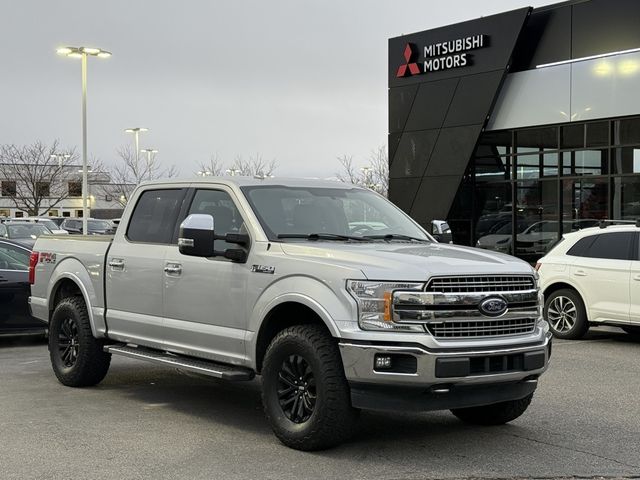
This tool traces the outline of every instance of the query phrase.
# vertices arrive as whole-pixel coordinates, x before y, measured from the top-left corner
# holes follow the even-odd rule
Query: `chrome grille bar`
[[[459,277],[436,277],[431,280],[425,290],[426,291],[449,293],[486,292],[497,292],[516,291],[534,289],[536,285],[532,276],[468,276]]]

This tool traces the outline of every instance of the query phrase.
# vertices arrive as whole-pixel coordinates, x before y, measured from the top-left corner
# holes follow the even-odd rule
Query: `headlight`
[[[424,328],[420,325],[408,325],[393,323],[391,315],[391,306],[392,292],[395,290],[422,290],[424,287],[424,283],[405,283],[347,280],[347,290],[355,299],[358,305],[358,319],[360,328],[364,330],[381,330],[388,331],[393,330],[407,332],[424,332]]]

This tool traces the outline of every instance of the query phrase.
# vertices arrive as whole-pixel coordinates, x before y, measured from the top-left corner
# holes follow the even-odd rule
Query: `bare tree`
[[[25,211],[31,216],[36,216],[47,213],[50,209],[54,208],[69,196],[69,181],[78,181],[78,173],[70,166],[77,161],[77,156],[73,150],[68,151],[68,155],[59,155],[62,151],[57,140],[49,145],[37,141],[30,145],[19,146],[8,144],[0,146],[0,177],[3,182],[2,196],[9,198],[16,208]]]
[[[153,180],[160,178],[171,178],[177,176],[178,173],[175,165],[168,168],[164,168],[155,155],[150,157],[137,155],[133,148],[127,144],[117,149],[118,163],[110,168],[108,172],[111,178],[111,183],[106,185],[102,185],[101,188],[104,194],[112,197],[123,206],[126,204],[131,194],[138,184],[144,181]]]
[[[354,165],[353,155],[344,155],[337,157],[341,170],[336,173],[336,177],[343,182],[355,184],[369,188],[385,196],[388,194],[388,184],[389,170],[387,150],[385,146],[380,146],[371,151],[364,166],[359,168]]]
[[[198,170],[197,174],[205,176],[219,176],[223,173],[224,165],[217,154],[211,156],[208,163],[201,162],[198,166]]]
[[[250,156],[248,160],[244,160],[241,156],[237,156],[229,169],[232,175],[253,176],[262,176],[266,177],[271,176],[277,167],[276,159],[269,161],[264,160],[261,154],[257,154],[254,156]]]

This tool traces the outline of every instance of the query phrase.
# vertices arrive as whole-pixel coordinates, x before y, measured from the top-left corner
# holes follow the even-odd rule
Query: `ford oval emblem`
[[[487,316],[494,317],[499,316],[503,314],[507,311],[508,306],[507,302],[503,299],[498,297],[491,297],[482,301],[478,307],[481,313]]]

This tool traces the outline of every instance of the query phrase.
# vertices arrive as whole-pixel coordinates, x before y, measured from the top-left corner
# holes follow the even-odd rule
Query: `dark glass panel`
[[[558,149],[558,131],[556,127],[547,127],[543,128],[521,130],[516,132],[516,153],[526,153],[534,151],[554,149]]]
[[[561,127],[561,148],[583,148],[585,145],[585,124],[572,124]]]
[[[605,146],[609,146],[609,122],[602,122],[588,123],[586,125],[586,147]]]
[[[618,120],[614,122],[614,144],[617,145],[640,144],[640,118],[631,118],[633,119]]]
[[[633,147],[625,147],[614,149],[612,151],[612,173],[617,174],[636,173],[640,173],[640,146],[635,146]]]
[[[571,222],[570,228],[562,228],[565,232],[577,230],[598,225],[599,220],[608,218],[608,185],[606,177],[599,179],[588,179],[566,180],[562,180],[562,215],[563,221]]]
[[[476,181],[479,183],[488,183],[503,180],[507,180],[511,177],[510,173],[511,167],[511,161],[512,157],[501,157],[497,156],[493,157],[476,158],[475,163],[475,169]]]
[[[515,255],[530,262],[534,262],[548,251],[558,240],[561,227],[558,223],[558,207],[557,182],[552,180],[545,181],[525,181],[516,183],[516,217],[519,224],[527,225],[525,229],[516,236],[516,242]]]
[[[596,236],[594,241],[589,248],[585,256],[593,258],[620,260],[629,260],[632,258],[631,247],[635,233],[631,232],[618,232],[616,233],[604,233]]]
[[[475,190],[478,216],[475,227],[476,247],[510,253],[511,246],[512,200],[511,183],[479,184]]]
[[[592,150],[581,150],[562,153],[562,175],[567,176],[598,175],[607,174],[609,170],[608,161],[608,149],[594,149]]]
[[[626,220],[630,221],[640,219],[640,176],[632,177],[614,177],[612,186],[613,190],[613,218],[617,220]]]

